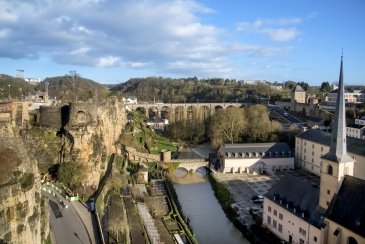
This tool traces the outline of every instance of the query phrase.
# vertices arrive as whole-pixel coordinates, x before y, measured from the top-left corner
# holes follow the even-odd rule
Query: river
[[[173,184],[182,208],[183,215],[190,220],[190,226],[199,243],[204,244],[216,244],[224,243],[228,244],[249,243],[226,216],[216,198],[215,197],[209,181],[207,177],[195,173],[193,174],[189,174],[185,176],[173,177]]]

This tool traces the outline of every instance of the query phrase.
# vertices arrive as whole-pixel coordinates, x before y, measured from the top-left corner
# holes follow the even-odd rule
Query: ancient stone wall
[[[123,146],[123,150],[127,153],[128,157],[128,159],[132,161],[145,162],[158,162],[161,160],[161,156],[159,155],[145,153],[139,152],[134,148],[133,147]]]
[[[62,124],[61,115],[61,107],[59,106],[40,106],[39,113],[39,121],[38,123],[40,127],[50,128],[54,128],[57,129],[61,128],[61,122]]]

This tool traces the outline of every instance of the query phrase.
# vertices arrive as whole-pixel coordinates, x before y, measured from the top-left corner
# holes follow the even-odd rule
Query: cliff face
[[[28,154],[23,139],[19,136],[19,132],[17,128],[9,124],[1,124],[0,129],[0,242],[3,241],[7,243],[41,243],[41,211],[40,204],[41,200],[40,189],[40,181],[36,161],[31,159]]]
[[[65,141],[62,154],[64,162],[72,161],[84,166],[85,173],[83,183],[87,185],[97,186],[101,174],[104,173],[107,165],[107,156],[117,151],[115,143],[118,139],[126,123],[126,114],[124,104],[115,97],[111,97],[104,102],[98,104],[92,103],[80,103],[70,104],[69,117],[65,127],[64,137]]]

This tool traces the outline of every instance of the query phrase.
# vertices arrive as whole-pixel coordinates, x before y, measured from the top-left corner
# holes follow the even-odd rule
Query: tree
[[[217,147],[222,144],[226,142],[233,143],[239,139],[245,127],[246,123],[244,112],[244,110],[240,108],[231,107],[224,110],[222,110],[216,113],[212,118],[209,130],[209,134],[212,141],[212,146]]]
[[[331,91],[331,86],[327,80],[326,82],[324,82],[321,84],[320,91],[326,93],[330,91]]]
[[[266,142],[270,141],[272,136],[279,128],[278,124],[271,122],[269,117],[267,108],[263,105],[258,104],[249,107],[246,109],[247,127],[245,132],[247,141],[256,142]]]
[[[85,169],[83,165],[73,162],[69,162],[61,164],[58,170],[57,177],[59,181],[71,187],[75,186],[76,184],[80,184],[84,178],[85,174]]]
[[[284,87],[287,89],[291,90],[295,88],[296,84],[296,82],[292,81],[287,81],[284,83]]]
[[[301,82],[299,82],[298,85],[299,85],[306,91],[308,91],[309,87],[308,83],[307,83],[303,81]]]

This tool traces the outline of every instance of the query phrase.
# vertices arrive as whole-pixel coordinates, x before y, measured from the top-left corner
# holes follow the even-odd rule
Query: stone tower
[[[343,58],[341,55],[341,61],[338,93],[336,102],[335,119],[332,128],[332,132],[330,148],[329,152],[322,156],[320,179],[320,194],[319,205],[324,208],[327,209],[330,202],[333,196],[337,192],[341,185],[345,175],[353,175],[354,160],[347,154],[346,131],[345,103],[344,94],[343,71]]]

